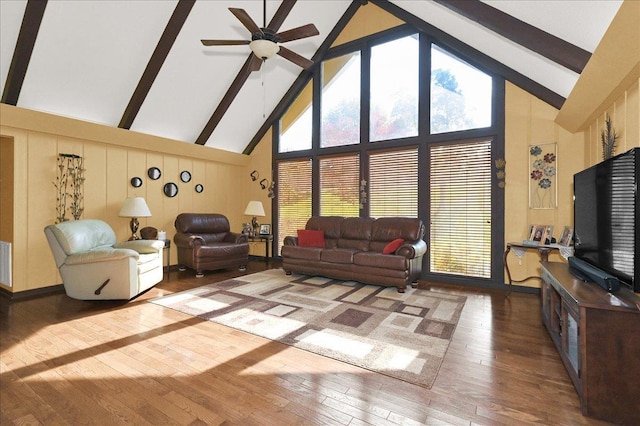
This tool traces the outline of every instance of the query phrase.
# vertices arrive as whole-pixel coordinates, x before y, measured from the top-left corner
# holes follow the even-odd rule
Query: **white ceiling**
[[[176,4],[177,0],[103,1],[49,0],[16,106],[117,127]],[[233,1],[197,0],[190,13],[130,129],[193,144],[201,132],[248,56],[249,46],[203,47],[199,39],[248,39],[249,33],[228,10],[229,6],[244,9],[261,27],[263,23],[263,3],[258,0]],[[394,4],[565,98],[569,95],[578,78],[577,74],[505,38],[433,1],[425,0],[391,0]],[[241,153],[302,70],[279,56],[267,61],[259,72],[252,73],[207,142],[207,146]],[[590,52],[594,51],[621,4],[622,0],[485,0],[487,4]],[[285,46],[310,59],[352,2],[349,0],[299,0],[281,27],[281,31],[313,22],[320,32],[320,36],[289,42]],[[0,0],[0,93],[4,89],[27,0]],[[280,1],[267,0],[267,23],[278,8]]]

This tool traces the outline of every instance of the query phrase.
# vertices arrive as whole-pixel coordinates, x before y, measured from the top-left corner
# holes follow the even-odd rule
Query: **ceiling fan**
[[[281,45],[282,43],[318,35],[319,33],[315,25],[309,24],[281,32],[267,27],[266,22],[266,0],[263,0],[263,27],[259,27],[244,9],[236,8],[228,8],[231,12],[251,33],[251,40],[209,40],[205,39],[201,40],[202,44],[208,46],[243,45],[248,44],[252,52],[250,67],[251,72],[259,70],[263,61],[272,57],[276,54],[306,69],[313,65],[312,61],[304,57]]]

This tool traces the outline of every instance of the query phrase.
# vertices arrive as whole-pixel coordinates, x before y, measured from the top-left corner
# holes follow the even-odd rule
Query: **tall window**
[[[320,147],[330,147],[356,144],[360,143],[360,79],[361,75],[360,58],[360,51],[322,62],[322,80],[321,110],[322,118],[321,122]]]
[[[492,80],[490,76],[469,65],[453,55],[434,45],[431,50],[432,65],[431,76],[431,134],[487,127],[491,125]]]
[[[418,135],[418,104],[419,82],[419,49],[418,36],[415,34],[375,46],[371,50],[370,117],[370,141],[376,141],[394,139]]]
[[[319,161],[320,175],[320,215],[329,216],[359,216],[359,155],[349,155],[345,156],[322,158]]]
[[[477,142],[450,143],[446,145],[431,146],[430,151],[430,171],[429,186],[431,199],[430,214],[430,271],[451,274],[490,278],[491,272],[491,139]]]
[[[302,228],[311,215],[369,216],[374,218],[399,216],[421,218],[428,229],[425,238],[429,249],[423,270],[425,278],[459,282],[483,279],[501,282],[503,212],[492,206],[500,204],[504,194],[491,186],[493,160],[503,156],[502,117],[493,118],[494,95],[503,100],[505,87],[480,69],[480,54],[466,59],[436,45],[436,37],[427,30],[417,33],[411,25],[403,25],[384,32],[329,49],[326,59],[312,69],[312,80],[293,103],[281,120],[281,141],[276,153],[279,216],[278,241]],[[298,125],[296,121],[307,123],[300,135],[289,139]]]
[[[288,235],[296,235],[298,229],[304,229],[306,222],[312,213],[312,198],[311,161],[308,159],[288,161],[279,162],[277,167],[278,173],[278,182],[276,186],[278,203],[278,247],[282,247],[284,237]]]
[[[391,217],[395,216],[418,217],[418,148],[406,150],[397,150],[371,153],[369,157],[369,189],[370,197],[369,216],[374,217]]]

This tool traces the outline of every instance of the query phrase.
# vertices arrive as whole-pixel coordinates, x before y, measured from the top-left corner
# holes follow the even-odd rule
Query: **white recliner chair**
[[[163,279],[163,252],[164,242],[156,240],[138,240],[116,243],[116,236],[111,227],[104,221],[92,219],[85,219],[46,226],[44,231],[62,279],[66,293],[70,297],[82,300],[109,300],[120,299],[129,300],[152,287]]]

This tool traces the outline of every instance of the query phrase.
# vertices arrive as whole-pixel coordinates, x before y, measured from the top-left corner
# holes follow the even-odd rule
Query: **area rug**
[[[287,276],[282,269],[274,269],[200,287],[151,300],[156,304],[344,362],[428,388],[432,386],[444,357],[467,297],[446,293],[408,288],[405,293],[398,293],[395,287],[382,287],[294,274]]]

